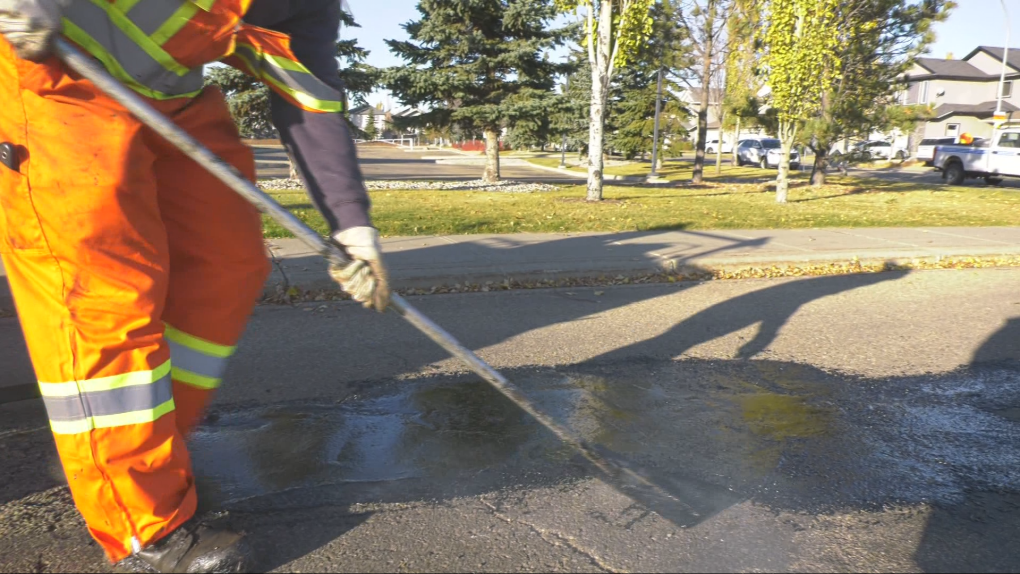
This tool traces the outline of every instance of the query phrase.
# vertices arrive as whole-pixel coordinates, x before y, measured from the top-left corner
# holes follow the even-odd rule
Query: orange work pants
[[[184,437],[199,417],[241,335],[269,269],[256,210],[135,119],[119,105],[52,59],[39,65],[17,59],[7,43],[0,40],[0,141],[15,144],[21,162],[17,172],[0,165],[0,250],[61,459],[76,504],[93,535],[114,562],[168,533],[193,515],[196,505],[195,485]],[[254,158],[240,140],[220,92],[212,88],[193,99],[152,102],[184,129],[253,179]]]

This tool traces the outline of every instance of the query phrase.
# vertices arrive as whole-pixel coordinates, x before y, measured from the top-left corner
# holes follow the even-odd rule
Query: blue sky
[[[959,5],[947,21],[936,26],[937,40],[930,50],[931,57],[944,57],[951,52],[955,58],[962,58],[978,44],[1001,46],[1005,40],[1005,31],[1000,0],[957,0]],[[341,31],[345,37],[356,36],[363,47],[371,51],[368,63],[379,67],[397,65],[402,62],[392,55],[385,43],[384,39],[407,39],[401,24],[418,17],[417,0],[348,0],[352,11],[361,28]],[[1020,47],[1020,0],[1005,0],[1010,12],[1011,20],[1015,22],[1011,44]],[[372,103],[385,100],[386,95],[380,92],[369,98]]]

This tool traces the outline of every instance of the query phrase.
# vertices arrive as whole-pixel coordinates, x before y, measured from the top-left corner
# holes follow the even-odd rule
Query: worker
[[[0,139],[13,152],[0,168],[0,249],[58,451],[75,502],[92,535],[112,562],[159,571],[221,572],[251,569],[252,549],[242,536],[196,513],[196,488],[185,440],[220,381],[269,272],[258,212],[240,197],[49,53],[58,33],[99,60],[109,72],[250,179],[255,177],[253,154],[242,144],[220,90],[203,86],[202,65],[221,60],[259,78],[273,89],[272,116],[334,238],[354,262],[331,272],[354,299],[381,312],[388,302],[389,286],[353,144],[344,122],[335,51],[340,12],[339,0],[227,0],[0,0]]]

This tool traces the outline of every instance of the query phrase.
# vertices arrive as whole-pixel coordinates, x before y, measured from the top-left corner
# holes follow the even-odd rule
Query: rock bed
[[[529,193],[554,191],[558,189],[556,186],[542,183],[530,183],[510,180],[506,180],[493,184],[484,182],[480,180],[464,181],[381,181],[374,180],[365,182],[368,190],[452,190],[475,191],[509,193]],[[259,187],[265,190],[305,190],[305,184],[299,179],[281,178],[258,180]]]

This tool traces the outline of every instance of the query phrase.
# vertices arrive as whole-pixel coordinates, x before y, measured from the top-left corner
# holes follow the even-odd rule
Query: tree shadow
[[[823,298],[888,281],[898,280],[907,275],[908,271],[897,270],[877,273],[826,276],[789,281],[729,299],[686,318],[662,335],[626,347],[622,347],[593,360],[612,362],[626,356],[680,357],[687,351],[698,345],[757,324],[759,328],[753,338],[742,345],[734,358],[745,360],[755,357],[774,341],[783,325],[804,305]]]

